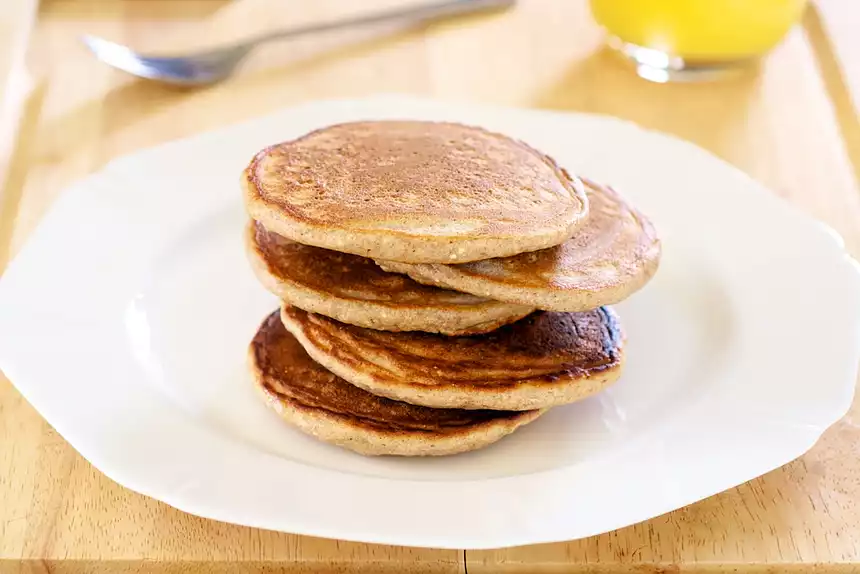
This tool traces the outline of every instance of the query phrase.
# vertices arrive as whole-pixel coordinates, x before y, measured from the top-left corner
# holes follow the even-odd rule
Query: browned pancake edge
[[[282,309],[282,322],[315,360],[350,383],[386,397],[437,408],[480,408],[506,410],[529,410],[560,405],[586,398],[616,381],[621,373],[624,361],[624,334],[616,315],[609,307],[583,313],[538,312],[490,333],[472,336],[444,337],[426,333],[386,333],[348,325],[285,305]]]
[[[589,207],[581,181],[565,172],[554,160],[521,142],[483,129],[446,122],[379,121],[339,124],[316,130],[299,138],[265,148],[252,159],[242,177],[247,213],[272,231],[300,243],[373,258],[407,262],[461,262],[507,256],[553,246],[567,239],[585,219]]]
[[[317,438],[366,454],[385,454],[409,456],[452,454],[486,446],[540,415],[542,411],[510,412],[486,410],[437,409],[413,405],[374,395],[343,380],[313,361],[298,342],[284,327],[277,311],[264,320],[249,346],[249,361],[256,383],[270,406],[287,421]]]
[[[647,217],[629,204],[613,188],[585,180],[589,199],[589,216],[583,225],[566,241],[554,247],[504,258],[496,258],[460,264],[411,264],[379,260],[379,265],[386,271],[406,274],[421,283],[465,292],[484,297],[548,310],[577,312],[618,303],[645,286],[657,271],[661,257],[661,243],[655,227]]]
[[[332,317],[342,322],[374,329],[394,331],[425,331],[451,335],[487,332],[523,317],[533,311],[532,307],[500,302],[450,290],[423,285],[404,275],[385,272],[370,259],[297,243],[269,231],[258,222],[250,221],[247,227],[245,240],[248,259],[259,281],[271,292],[283,300],[302,309]]]

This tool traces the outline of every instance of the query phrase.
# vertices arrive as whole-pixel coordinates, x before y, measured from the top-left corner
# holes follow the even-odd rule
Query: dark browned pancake
[[[540,415],[542,411],[512,412],[484,410],[437,409],[417,406],[377,396],[348,383],[314,362],[282,324],[278,312],[274,312],[262,323],[249,348],[251,368],[257,383],[269,403],[280,415],[303,431],[320,439],[364,454],[417,455],[439,455],[456,453],[483,447],[501,438]]]
[[[570,176],[551,159],[521,142],[482,129],[451,123],[412,121],[368,121],[335,125],[309,133],[303,137],[265,148],[251,161],[242,180],[248,214],[273,232],[301,243],[377,259],[419,263],[453,263],[508,256],[553,246],[565,241],[583,221],[589,209],[581,181]]]
[[[285,305],[281,310],[284,325],[301,343],[312,358],[344,379],[373,393],[410,403],[442,408],[485,408],[507,410],[529,410],[573,402],[597,392],[618,378],[623,363],[623,335],[615,315],[608,307],[581,313],[537,312],[519,321],[483,335],[448,337],[419,332],[400,333],[382,332],[346,324]]]
[[[370,259],[297,243],[267,230],[261,224],[252,222],[248,228],[246,242],[248,257],[258,278],[265,287],[284,301],[303,309],[328,316],[343,322],[370,328],[394,331],[425,331],[452,335],[487,332],[529,314],[534,308],[491,300],[455,291],[423,285],[402,274],[385,272]]]

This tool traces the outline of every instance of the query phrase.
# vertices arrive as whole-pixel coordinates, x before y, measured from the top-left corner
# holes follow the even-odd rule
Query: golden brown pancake
[[[392,333],[352,326],[284,305],[281,314],[284,325],[298,340],[313,359],[342,378],[375,394],[415,404],[441,408],[524,410],[545,408],[578,400],[597,392],[619,377],[623,361],[623,335],[615,314],[607,308],[580,313],[537,312],[517,322],[483,335],[451,337],[416,332]]]
[[[479,410],[435,409],[413,405],[376,396],[346,382],[314,362],[284,327],[276,310],[262,323],[249,348],[251,369],[257,384],[270,406],[286,420],[303,431],[322,440],[368,455],[399,455],[408,456],[453,454],[479,448],[496,441],[539,416],[541,411],[514,412]]]
[[[584,225],[577,230],[572,237],[560,245],[539,251],[506,258],[498,258],[455,265],[398,263],[387,261],[378,262],[384,270],[403,273],[422,283],[458,290],[480,296],[549,310],[578,312],[620,302],[644,286],[656,272],[661,254],[661,245],[654,227],[646,217],[626,203],[613,189],[585,180],[589,202],[589,215]]]
[[[267,230],[259,222],[248,225],[246,241],[248,256],[257,277],[266,288],[286,302],[306,310],[332,317],[340,321],[369,328],[394,331],[417,330],[447,334],[462,334],[487,332],[523,317],[535,309],[529,307],[490,300],[463,293],[420,284],[404,275],[384,272],[370,259],[293,242]]]
[[[245,203],[250,216],[275,233],[303,244],[379,259],[416,263],[461,262],[507,256],[557,245],[571,236],[587,215],[587,201],[581,181],[571,177],[550,158],[520,142],[482,129],[455,124],[413,121],[370,121],[335,125],[260,151],[244,172]]]

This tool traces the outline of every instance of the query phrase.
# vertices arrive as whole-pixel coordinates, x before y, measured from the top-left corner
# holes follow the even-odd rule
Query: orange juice
[[[682,58],[686,63],[705,62],[713,63],[739,61],[763,54],[775,46],[802,15],[807,0],[591,0],[591,7],[594,17],[612,35],[624,42],[638,47],[653,49],[671,56]]]

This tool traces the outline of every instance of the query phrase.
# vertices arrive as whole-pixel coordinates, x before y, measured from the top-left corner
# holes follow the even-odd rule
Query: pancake
[[[372,258],[414,263],[461,262],[513,255],[557,245],[568,238],[587,216],[587,202],[581,181],[571,177],[547,156],[518,141],[478,128],[456,124],[412,121],[372,121],[334,125],[259,151],[246,169],[242,180],[248,214],[277,234],[300,243]]]
[[[623,360],[623,335],[615,315],[608,307],[581,313],[537,312],[517,322],[484,335],[448,337],[424,333],[391,333],[352,326],[284,305],[280,314],[284,325],[298,340],[313,359],[347,381],[378,395],[414,404],[440,408],[517,410],[540,409],[575,401],[593,394],[615,381],[620,374]]]
[[[539,416],[541,411],[514,412],[479,410],[435,409],[417,406],[376,396],[350,384],[326,370],[311,359],[292,335],[288,334],[276,311],[262,323],[249,348],[250,365],[257,385],[270,406],[288,422],[316,438],[368,455],[391,455],[414,456],[452,454],[477,449],[496,441]]]
[[[448,334],[463,334],[487,332],[523,317],[533,311],[531,307],[499,302],[454,291],[422,285],[404,275],[384,272],[370,259],[293,242],[267,230],[260,223],[251,223],[247,229],[246,246],[250,262],[260,282],[270,291],[286,302],[299,308],[332,317],[343,322],[370,328],[394,331],[416,330]]]
[[[632,207],[613,189],[584,180],[589,200],[589,215],[584,225],[569,239],[560,245],[536,252],[455,265],[427,264],[408,264],[385,261],[378,262],[384,270],[406,274],[419,282],[470,293],[479,296],[548,310],[578,312],[620,302],[644,286],[656,272],[661,254],[661,245],[654,227],[646,217]]]

